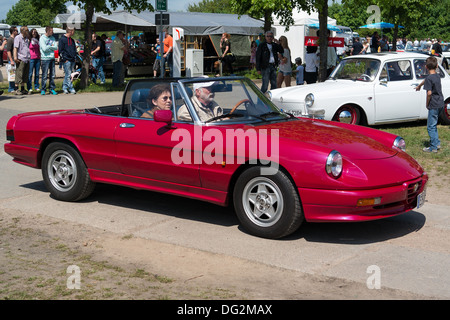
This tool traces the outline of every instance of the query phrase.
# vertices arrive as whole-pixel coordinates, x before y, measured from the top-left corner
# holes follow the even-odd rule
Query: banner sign
[[[331,47],[343,47],[345,46],[345,42],[344,38],[340,37],[329,37],[328,40],[328,46]],[[305,39],[305,46],[319,46],[318,43],[319,37],[315,36],[306,36]]]

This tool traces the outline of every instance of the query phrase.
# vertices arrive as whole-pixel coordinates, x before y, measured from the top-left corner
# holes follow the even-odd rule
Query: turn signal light
[[[359,199],[357,202],[357,206],[368,206],[379,205],[381,202],[381,197],[377,197],[375,198]]]

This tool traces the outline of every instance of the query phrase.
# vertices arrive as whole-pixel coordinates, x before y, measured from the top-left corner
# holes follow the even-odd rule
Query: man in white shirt
[[[201,121],[204,122],[214,117],[219,116],[223,114],[223,110],[214,100],[215,94],[213,90],[213,85],[217,82],[213,81],[204,82],[194,83],[193,87],[194,95],[191,100],[198,116]],[[178,111],[178,120],[185,121],[193,121],[186,105],[182,105]]]

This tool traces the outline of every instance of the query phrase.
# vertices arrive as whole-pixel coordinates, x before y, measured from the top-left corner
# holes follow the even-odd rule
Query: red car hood
[[[348,129],[333,125],[331,122],[317,121],[306,119],[300,119],[300,121],[291,121],[263,126],[258,128],[267,128],[269,134],[270,130],[278,129],[280,140],[294,140],[299,144],[309,144],[331,150],[336,150],[344,156],[354,160],[369,160],[389,158],[397,154],[397,150],[387,146],[363,134]],[[388,134],[380,131],[380,136]]]

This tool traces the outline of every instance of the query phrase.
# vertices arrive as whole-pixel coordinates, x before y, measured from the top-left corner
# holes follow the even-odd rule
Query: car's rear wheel
[[[91,181],[88,171],[84,162],[77,150],[68,144],[59,142],[53,142],[45,149],[42,160],[42,172],[44,181],[48,189],[54,198],[65,201],[78,201],[90,195],[94,189],[95,183]]]
[[[344,105],[339,108],[336,112],[332,120],[334,121],[351,124],[360,124],[361,120],[361,116],[360,111],[356,106],[350,105]]]
[[[448,98],[445,102],[444,108],[440,115],[440,119],[442,124],[446,125],[450,125],[450,98]]]
[[[262,167],[256,166],[248,169],[241,174],[237,180],[234,190],[233,195],[234,204],[237,216],[244,228],[250,233],[256,236],[274,239],[280,238],[290,234],[299,228],[304,218],[299,196],[296,189],[286,174],[279,170],[273,175],[265,175],[261,174]]]

